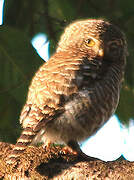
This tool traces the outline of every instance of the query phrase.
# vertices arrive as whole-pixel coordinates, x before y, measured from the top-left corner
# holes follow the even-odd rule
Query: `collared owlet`
[[[65,30],[61,37],[54,55],[46,62],[41,66],[34,76],[29,89],[26,103],[23,108],[20,117],[20,122],[24,130],[22,131],[21,135],[6,162],[10,164],[17,160],[24,151],[27,146],[40,139],[39,135],[44,137],[44,139],[53,143],[64,143],[74,151],[81,153],[81,151],[78,143],[95,134],[100,127],[106,122],[115,111],[119,101],[120,91],[123,80],[127,49],[124,34],[114,25],[102,19],[88,19],[84,20],[79,20],[74,22],[65,28]]]

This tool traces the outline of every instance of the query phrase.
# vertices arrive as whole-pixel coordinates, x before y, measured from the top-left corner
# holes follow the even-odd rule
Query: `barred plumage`
[[[24,129],[7,161],[10,164],[17,160],[26,147],[38,139],[40,135],[44,134],[45,138],[50,140],[52,142],[63,142],[79,153],[81,152],[78,143],[94,134],[109,118],[115,111],[118,104],[121,85],[123,80],[125,61],[127,50],[125,38],[121,31],[113,25],[103,20],[89,19],[85,20],[77,21],[67,27],[60,40],[55,54],[41,67],[39,69],[33,78],[29,90],[26,104],[22,110],[20,118],[20,122]]]

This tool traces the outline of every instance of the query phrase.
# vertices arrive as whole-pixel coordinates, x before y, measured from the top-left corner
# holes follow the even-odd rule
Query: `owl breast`
[[[110,117],[114,113],[119,101],[119,94],[122,76],[116,65],[110,66],[106,72],[104,73],[103,77],[100,77],[102,74],[97,72],[99,68],[92,68],[91,67],[92,71],[85,67],[85,63],[81,66],[82,72],[81,70],[76,73],[78,73],[76,77],[79,77],[76,82],[78,83],[78,91],[69,98],[68,102],[65,103],[64,107],[65,111],[55,120],[48,123],[46,127],[46,131],[45,135],[52,141],[65,142],[65,143],[69,142],[70,138],[79,142],[84,140],[92,135],[97,132],[97,131]],[[96,77],[91,75],[96,73]],[[84,72],[82,69],[87,69]],[[98,77],[97,74],[98,73]]]

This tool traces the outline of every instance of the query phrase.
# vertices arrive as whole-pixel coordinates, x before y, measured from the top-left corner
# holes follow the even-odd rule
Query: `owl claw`
[[[67,146],[66,146],[62,148],[62,152],[65,154],[78,155],[78,152],[73,150],[73,149]]]

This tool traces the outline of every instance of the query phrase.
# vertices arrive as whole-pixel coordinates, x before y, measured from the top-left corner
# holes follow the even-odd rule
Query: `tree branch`
[[[7,179],[23,178],[26,179],[41,179],[39,180],[46,179],[58,180],[65,179],[63,180],[81,179],[85,180],[90,179],[90,180],[94,179],[103,180],[127,180],[134,179],[134,162],[129,162],[125,160],[119,160],[111,162],[105,162],[97,160],[98,161],[87,161],[77,157],[71,154],[64,154],[61,147],[53,147],[45,149],[41,147],[28,147],[24,153],[21,157],[20,161],[20,165],[17,167],[9,166],[6,165],[5,160],[9,153],[10,153],[13,146],[9,144],[0,142],[0,178]],[[23,167],[23,171],[19,171],[20,166]]]

